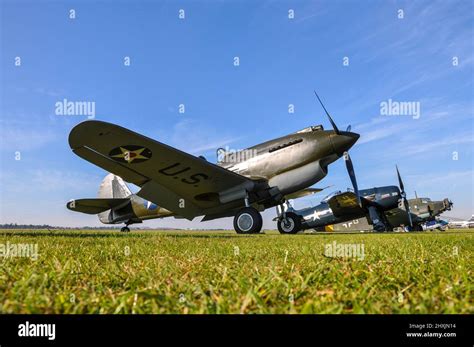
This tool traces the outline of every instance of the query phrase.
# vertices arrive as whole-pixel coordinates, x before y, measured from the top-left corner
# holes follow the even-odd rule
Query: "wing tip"
[[[68,137],[68,142],[70,147],[73,151],[79,147],[83,147],[83,141],[81,141],[83,134],[86,134],[93,130],[91,129],[94,125],[103,126],[111,125],[113,124],[102,121],[96,120],[86,120],[74,126],[71,130]]]

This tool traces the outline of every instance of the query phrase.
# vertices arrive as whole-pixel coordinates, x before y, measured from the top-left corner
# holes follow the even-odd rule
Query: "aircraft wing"
[[[285,197],[287,200],[300,198],[318,193],[324,190],[326,188],[306,188],[299,191],[286,195],[285,196]]]
[[[219,197],[221,193],[238,189],[251,191],[255,186],[255,182],[248,178],[208,162],[204,159],[189,154],[119,126],[101,121],[92,120],[81,123],[73,128],[69,136],[69,144],[74,153],[86,160],[141,187],[137,195],[188,219],[204,214],[205,210],[215,207],[221,204]]]
[[[365,209],[359,206],[356,195],[352,192],[345,192],[334,196],[330,198],[327,202],[333,212],[333,214],[337,217],[344,215],[362,215],[366,213]],[[365,198],[361,198],[363,203]]]

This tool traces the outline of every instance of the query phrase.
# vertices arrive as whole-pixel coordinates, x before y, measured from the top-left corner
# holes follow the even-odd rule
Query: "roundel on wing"
[[[130,164],[138,163],[143,162],[151,158],[152,154],[151,150],[145,147],[136,145],[123,145],[125,146],[120,146],[113,149],[109,152],[109,157],[114,160],[118,162]]]

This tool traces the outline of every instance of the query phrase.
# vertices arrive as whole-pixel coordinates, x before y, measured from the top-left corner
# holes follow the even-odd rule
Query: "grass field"
[[[157,231],[134,231],[126,234],[113,231],[68,231],[0,230],[0,245],[38,244],[38,259],[8,256],[0,258],[0,313],[474,313],[472,272],[473,266],[474,232],[467,230],[440,232],[375,234],[309,234],[284,236],[268,231],[261,235],[237,235],[233,232]],[[334,242],[363,246],[363,257],[329,257],[326,248]]]

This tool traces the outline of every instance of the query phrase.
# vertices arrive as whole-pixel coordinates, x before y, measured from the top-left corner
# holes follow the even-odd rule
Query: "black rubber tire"
[[[255,234],[260,232],[263,224],[263,220],[261,215],[255,208],[251,207],[245,207],[238,211],[234,218],[234,223],[233,223],[235,231],[239,234]],[[251,220],[251,224],[246,228],[239,224],[239,222],[242,223],[241,218],[245,217],[247,222]]]
[[[121,232],[130,232],[130,229],[126,226],[121,228]]]
[[[281,234],[295,234],[301,230],[301,218],[297,214],[290,212],[285,214],[287,220],[287,224],[283,219],[278,220],[277,225],[278,229]]]

